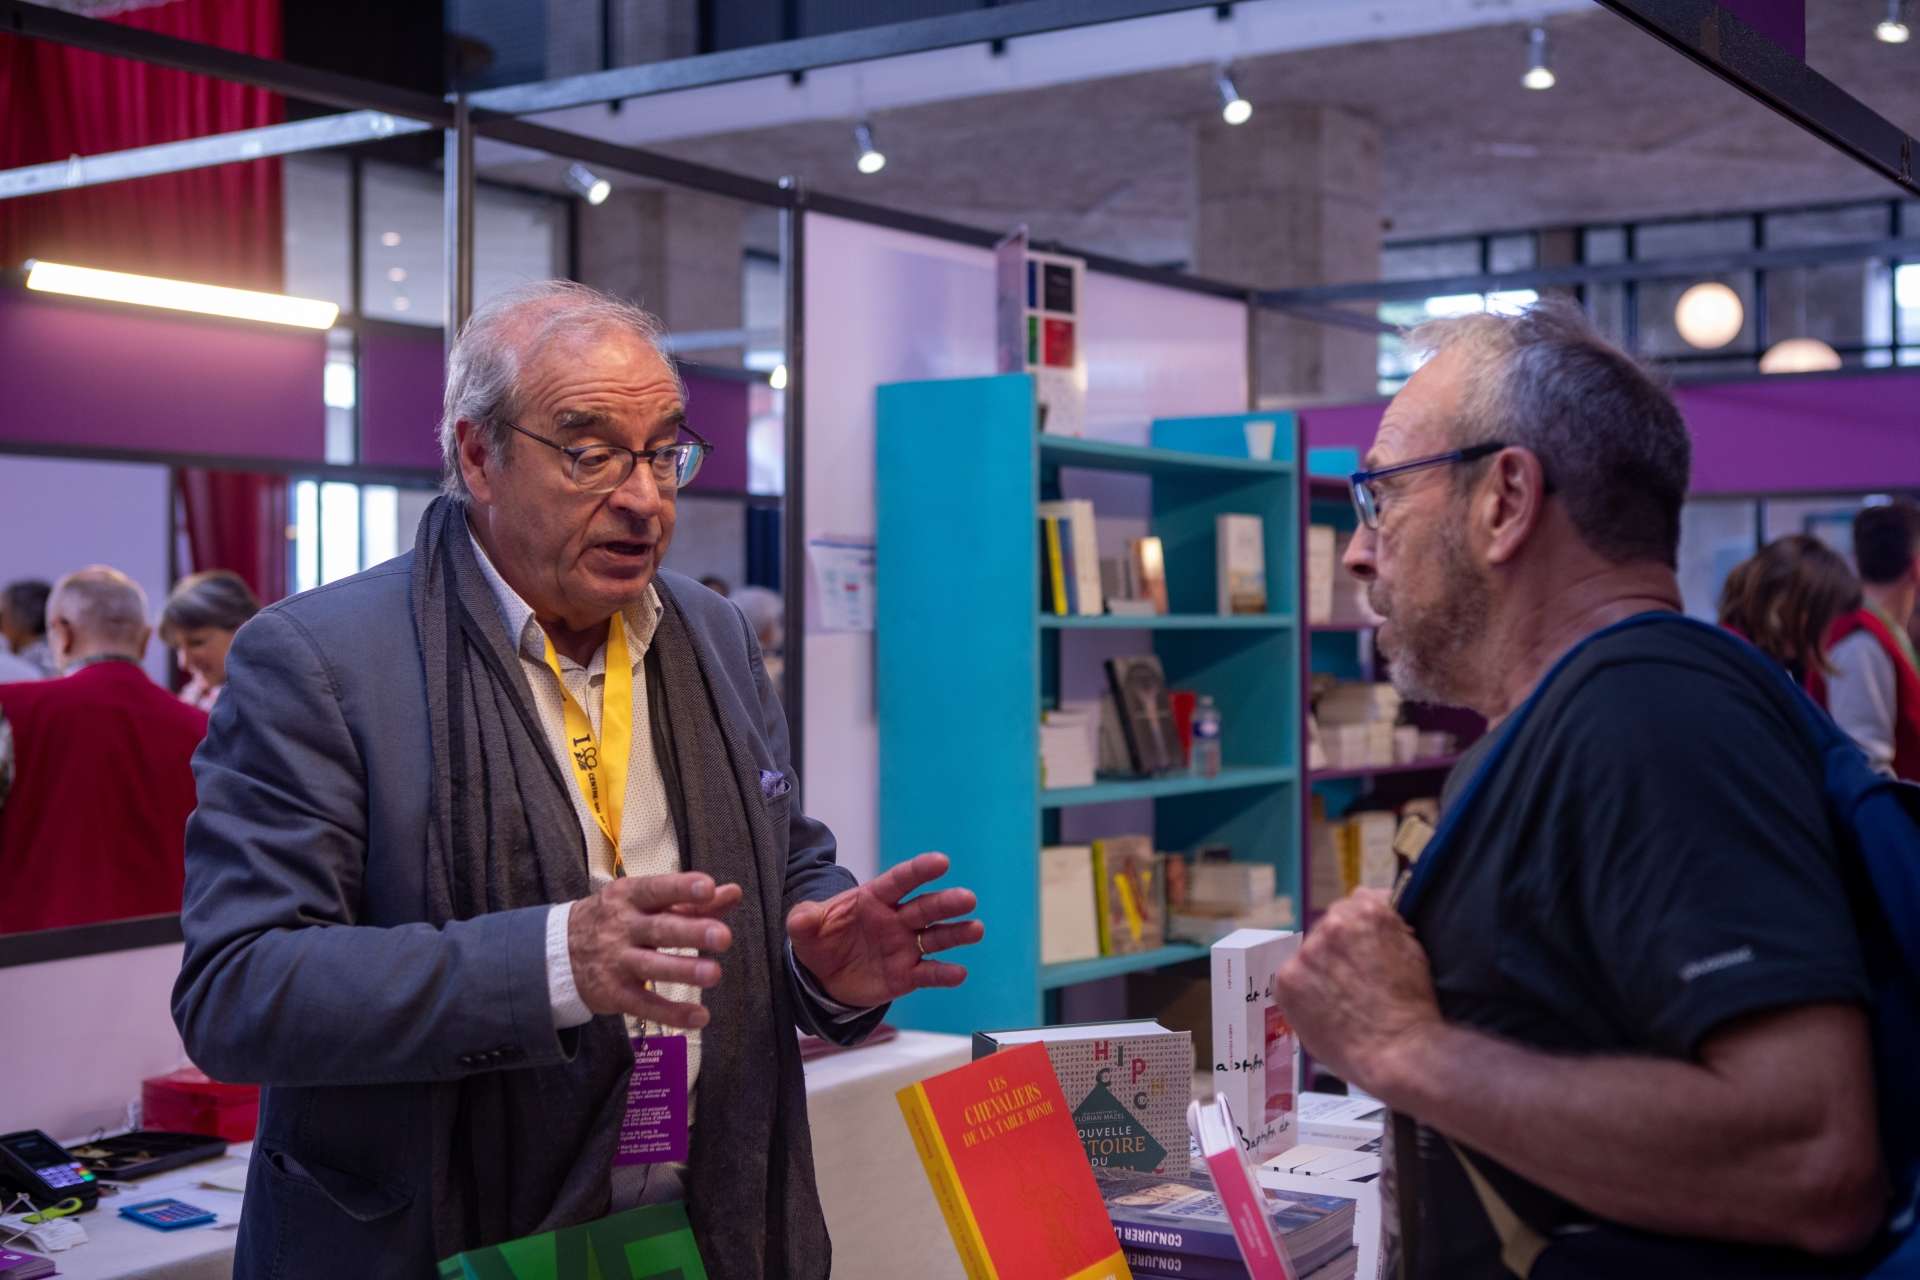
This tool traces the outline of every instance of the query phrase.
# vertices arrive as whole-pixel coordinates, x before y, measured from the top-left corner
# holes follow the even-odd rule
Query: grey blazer
[[[173,1013],[191,1059],[216,1079],[266,1085],[236,1258],[236,1277],[418,1277],[432,1273],[433,1237],[428,1085],[478,1072],[566,1062],[574,1032],[553,1029],[544,951],[548,905],[511,910],[435,927],[425,922],[430,760],[426,689],[410,604],[410,555],[265,609],[238,632],[228,659],[229,681],[194,760],[199,806],[187,826],[183,968],[173,992]],[[856,883],[836,862],[832,833],[792,805],[787,727],[747,623],[736,608],[686,577],[662,573],[696,638],[717,660],[715,697],[738,725],[752,727],[768,815],[791,832],[785,905],[831,896]],[[846,1044],[869,1031],[882,1012],[837,1025],[795,981],[806,1029]]]

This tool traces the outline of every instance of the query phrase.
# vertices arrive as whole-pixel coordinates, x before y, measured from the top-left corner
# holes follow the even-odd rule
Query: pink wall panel
[[[319,332],[0,290],[0,439],[10,443],[314,461],[323,459],[325,411],[321,394],[326,338]]]

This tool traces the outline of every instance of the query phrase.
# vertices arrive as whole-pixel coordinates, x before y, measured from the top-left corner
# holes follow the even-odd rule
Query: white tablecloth
[[[912,1274],[930,1280],[961,1280],[964,1274],[894,1098],[897,1089],[969,1060],[967,1038],[904,1031],[896,1041],[821,1058],[805,1068],[819,1190],[835,1249],[835,1280],[860,1280]],[[150,1179],[101,1201],[100,1209],[82,1216],[89,1242],[53,1256],[65,1280],[230,1280],[242,1195],[201,1187],[203,1180],[242,1186],[249,1146],[238,1146],[225,1160],[198,1164]],[[170,1196],[220,1214],[218,1224],[164,1233],[118,1217],[119,1206]]]

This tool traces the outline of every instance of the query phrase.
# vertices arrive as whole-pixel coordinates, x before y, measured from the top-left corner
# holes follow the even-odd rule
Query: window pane
[[[1710,282],[1686,279],[1640,282],[1637,288],[1637,315],[1638,349],[1642,354],[1655,358],[1716,355],[1754,354],[1755,328],[1753,279],[1751,271],[1714,279],[1733,290],[1739,301],[1739,327],[1732,339],[1718,346],[1696,346],[1681,337],[1675,313],[1680,299],[1693,285]]]
[[[1585,230],[1583,237],[1583,259],[1589,263],[1607,263],[1623,261],[1627,258],[1625,230],[1619,227],[1602,227]]]
[[[1383,246],[1381,257],[1382,280],[1409,280],[1481,274],[1480,244],[1476,237],[1455,241]]]
[[[1730,570],[1754,553],[1757,513],[1753,501],[1697,498],[1683,505],[1677,570],[1687,614],[1708,621],[1717,621],[1720,591]]]
[[[364,566],[370,567],[393,558],[398,554],[398,490],[392,486],[368,485],[362,489],[364,544]]]
[[[1528,233],[1492,237],[1489,243],[1488,265],[1493,272],[1504,272],[1531,269],[1538,264],[1537,235]]]
[[[357,573],[361,566],[361,522],[358,485],[341,482],[326,482],[320,485],[320,581],[323,585]]]
[[[344,311],[350,311],[350,185],[347,162],[339,156],[297,155],[283,159],[285,271],[285,291],[291,295],[334,302]]]
[[[566,203],[562,200],[483,186],[475,191],[475,221],[474,300],[476,305],[515,285],[531,281],[550,280],[565,274]]]
[[[1900,266],[1895,276],[1894,289],[1896,303],[1899,309],[1900,327],[1899,341],[1906,343],[1920,342],[1920,263],[1905,263]]]
[[[363,287],[365,312],[370,317],[434,326],[444,322],[443,194],[438,175],[387,164],[368,163],[363,170]]]
[[[319,515],[318,484],[310,479],[295,483],[294,502],[294,548],[294,592],[311,590],[319,585]]]
[[[1886,329],[1885,290],[1875,288],[1876,276],[1884,280],[1887,266],[1880,262],[1851,262],[1809,267],[1773,269],[1766,272],[1768,336],[1769,344],[1793,337],[1812,337],[1836,346],[1857,344],[1867,341],[1871,332]],[[1874,297],[1881,299],[1877,317],[1872,314]]]
[[[1682,257],[1692,254],[1744,250],[1753,247],[1753,225],[1750,218],[1736,217],[1642,224],[1636,232],[1634,257],[1638,260]]]
[[[1769,215],[1765,218],[1765,242],[1768,247],[1846,243],[1885,239],[1891,232],[1890,210],[1886,204],[1879,203],[1827,210]]]

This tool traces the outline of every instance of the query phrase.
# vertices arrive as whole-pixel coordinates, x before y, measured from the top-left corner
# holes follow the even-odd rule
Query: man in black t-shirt
[[[1863,967],[1813,753],[1781,688],[1738,665],[1719,638],[1670,619],[1610,632],[1581,647],[1525,716],[1509,720],[1559,659],[1618,621],[1681,608],[1674,564],[1691,451],[1673,401],[1567,305],[1542,304],[1519,316],[1464,316],[1415,334],[1434,354],[1389,406],[1354,492],[1362,522],[1346,561],[1385,620],[1378,637],[1403,695],[1480,710],[1491,730],[1454,774],[1444,804],[1463,808],[1408,922],[1384,893],[1363,890],[1335,906],[1280,976],[1281,1002],[1311,1054],[1392,1107],[1390,1252],[1406,1280],[1498,1280],[1510,1276],[1852,1276],[1885,1211]]]

